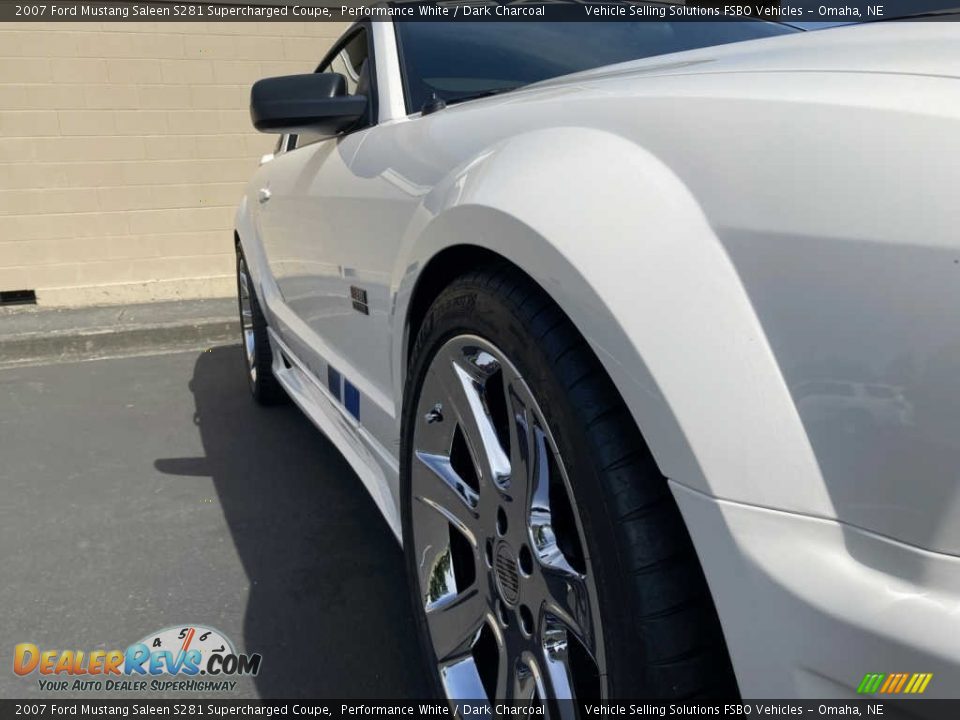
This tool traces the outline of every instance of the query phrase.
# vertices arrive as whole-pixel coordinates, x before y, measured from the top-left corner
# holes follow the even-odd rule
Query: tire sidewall
[[[242,288],[240,278],[242,268],[246,268],[248,283],[248,292],[251,296],[250,302],[251,306],[252,322],[256,322],[256,314],[253,308],[254,296],[252,286],[252,281],[243,251],[237,244],[236,253],[236,276],[238,311],[240,320],[240,334],[243,365],[246,372],[247,383],[251,393],[256,397],[258,392],[257,384],[251,374],[248,360],[246,354],[246,339],[243,324],[243,307]],[[255,347],[255,354],[260,352],[259,343]],[[254,331],[256,336],[256,330],[254,325]]]
[[[273,373],[273,356],[271,348],[267,322],[257,296],[254,280],[242,248],[238,243],[236,249],[237,260],[236,265],[238,304],[240,323],[241,357],[247,380],[247,384],[253,397],[259,405],[270,406],[287,402],[287,396]],[[254,363],[257,372],[255,380],[251,375],[249,363],[246,356],[245,337],[243,329],[243,310],[240,279],[241,262],[246,269],[251,315],[251,328],[254,334]]]

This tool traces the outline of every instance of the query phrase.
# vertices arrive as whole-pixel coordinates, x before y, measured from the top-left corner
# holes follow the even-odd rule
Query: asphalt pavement
[[[21,679],[10,670],[14,645],[29,641],[45,649],[119,650],[159,629],[179,624],[205,624],[224,632],[242,652],[262,654],[260,675],[243,679],[225,698],[422,697],[425,692],[400,549],[368,495],[343,458],[293,405],[260,409],[247,394],[239,345],[200,351],[0,369],[0,681],[0,698],[84,697],[83,693],[50,693],[39,690],[36,673]]]

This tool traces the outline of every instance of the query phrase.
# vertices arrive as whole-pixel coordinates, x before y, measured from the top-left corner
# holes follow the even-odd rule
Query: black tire
[[[273,359],[267,331],[267,323],[258,301],[253,283],[250,278],[242,248],[236,244],[238,304],[241,324],[241,338],[244,366],[251,394],[258,403],[266,406],[279,404],[287,401],[287,395],[275,377],[272,369]],[[245,296],[243,279],[245,275],[247,279],[247,293],[249,300],[249,317],[245,319],[244,308]],[[248,352],[247,341],[247,330],[251,330],[253,339],[252,358]]]
[[[465,274],[448,286],[432,304],[414,342],[404,398],[401,467],[402,522],[407,566],[420,635],[427,658],[434,658],[418,589],[411,520],[411,457],[416,406],[431,358],[449,338],[466,333],[479,335],[505,352],[524,377],[542,409],[567,468],[599,590],[599,614],[606,646],[607,692],[610,697],[671,699],[738,696],[738,692],[717,615],[701,568],[679,510],[631,415],[591,349],[558,307],[539,287],[510,265],[495,265]],[[440,690],[435,664],[429,670]]]

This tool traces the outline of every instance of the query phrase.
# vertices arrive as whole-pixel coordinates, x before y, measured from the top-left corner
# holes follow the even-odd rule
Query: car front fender
[[[775,358],[733,264],[690,190],[663,162],[639,145],[613,133],[576,127],[562,127],[529,132],[504,140],[462,165],[426,196],[405,236],[393,279],[395,377],[404,377],[405,330],[413,289],[430,260],[447,248],[463,244],[485,248],[519,266],[549,293],[588,341],[628,405],[663,473],[674,481],[716,497],[824,517],[834,516],[811,446]]]

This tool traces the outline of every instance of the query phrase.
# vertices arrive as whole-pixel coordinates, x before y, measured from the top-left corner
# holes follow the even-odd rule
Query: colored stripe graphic
[[[887,676],[887,678],[880,689],[879,693],[887,693],[896,683],[899,679],[900,675],[896,673]]]
[[[923,694],[933,677],[933,673],[894,673],[890,674],[876,673],[866,673],[857,688],[857,694]]]
[[[924,692],[932,677],[932,673],[920,673],[914,675],[904,692],[906,693],[917,694]]]
[[[879,688],[881,683],[885,677],[885,674],[871,673],[867,673],[863,679],[857,690],[858,693],[867,694],[874,694]]]

